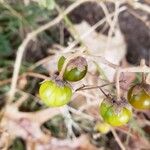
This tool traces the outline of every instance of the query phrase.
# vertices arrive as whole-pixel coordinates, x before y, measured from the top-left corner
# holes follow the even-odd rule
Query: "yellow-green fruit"
[[[105,122],[106,122],[112,126],[121,126],[126,124],[130,119],[132,115],[132,111],[129,108],[125,107],[120,108],[119,112],[118,110],[117,112],[116,107],[113,106],[113,105],[106,102],[102,102],[99,109],[100,109],[100,113]]]
[[[129,89],[128,94],[128,100],[129,102],[134,108],[144,110],[150,110],[150,85],[146,84],[142,85],[143,84],[138,84],[134,86]]]
[[[95,129],[101,133],[105,134],[109,132],[110,130],[110,125],[109,124],[105,122],[101,122],[101,123],[96,124],[95,128],[97,128]]]
[[[64,73],[63,78],[68,81],[75,82],[80,80],[85,77],[85,76],[87,72],[87,62],[85,58],[80,56],[76,57],[74,59],[70,60],[70,62],[68,63]],[[61,71],[66,59],[64,56],[61,56],[58,62],[58,69],[59,73]]]
[[[41,85],[39,90],[39,94],[41,99],[46,106],[55,107],[57,107],[62,106],[66,104],[71,100],[72,94],[72,90],[68,85],[60,84],[60,85],[54,81],[50,80],[46,80],[48,81],[44,81]]]

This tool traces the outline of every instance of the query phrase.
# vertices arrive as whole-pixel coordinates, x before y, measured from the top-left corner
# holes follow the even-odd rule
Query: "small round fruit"
[[[67,85],[62,84],[62,82],[60,83],[55,83],[57,82],[50,80],[46,80],[48,81],[44,81],[41,85],[39,90],[39,94],[41,99],[46,106],[55,107],[57,107],[62,106],[66,104],[71,100],[72,94],[72,90],[69,86],[69,85],[65,84]]]
[[[105,122],[101,122],[101,123],[96,124],[95,129],[101,133],[105,134],[109,132],[110,130],[110,125],[109,124]]]
[[[144,110],[150,110],[150,85],[146,84],[138,84],[136,85],[135,85],[129,89],[128,94],[128,100],[129,102],[134,108]]]
[[[132,111],[127,107],[123,107],[119,106],[121,107],[119,111],[115,110],[119,108],[115,108],[117,107],[115,106],[104,101],[104,102],[101,103],[100,108],[100,113],[105,122],[106,122],[112,126],[121,126],[126,124],[130,119],[132,115]]]
[[[85,58],[80,56],[77,56],[79,57],[75,57],[74,59],[71,59],[66,67],[64,74],[64,79],[72,82],[78,81],[85,77],[85,76],[87,72],[87,62]],[[58,71],[60,72],[65,62],[66,58],[63,56],[61,56],[58,62]]]

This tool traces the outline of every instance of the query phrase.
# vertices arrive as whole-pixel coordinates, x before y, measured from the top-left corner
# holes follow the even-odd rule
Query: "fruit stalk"
[[[142,72],[142,83],[146,83],[146,77],[144,72]],[[146,66],[145,61],[143,58],[140,63],[141,68],[142,67]]]

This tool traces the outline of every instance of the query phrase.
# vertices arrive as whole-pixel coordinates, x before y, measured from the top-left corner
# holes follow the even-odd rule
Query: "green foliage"
[[[50,130],[53,136],[61,138],[65,138],[67,135],[66,136],[67,130],[64,122],[64,118],[62,116],[58,115],[57,115],[50,120],[45,123],[44,126],[45,127]]]
[[[15,139],[13,143],[9,149],[10,150],[25,150],[26,149],[25,146],[24,141],[20,138],[19,137]]]
[[[19,110],[25,112],[32,112],[40,110],[43,108],[44,108],[43,105],[36,101],[35,100],[33,96],[31,94],[30,98],[29,98],[20,106]]]
[[[136,77],[133,83],[135,84],[139,84],[137,83],[141,82],[142,79],[141,74],[142,73],[136,73],[136,75],[135,73]]]
[[[55,7],[55,0],[41,0],[37,2],[39,3],[39,5],[43,8],[45,8],[49,10],[53,10]]]
[[[5,36],[6,35],[0,34],[0,53],[1,55],[5,55],[10,54],[11,50],[10,45],[10,43]]]
[[[12,51],[16,50],[21,43],[22,41],[25,37],[27,32],[29,32],[34,29],[38,27],[42,23],[46,22],[52,19],[56,15],[56,11],[53,11],[49,12],[49,9],[53,9],[55,5],[55,1],[51,0],[46,0],[45,5],[46,8],[47,6],[47,9],[43,9],[43,7],[39,6],[37,3],[33,2],[26,6],[21,2],[13,2],[5,3],[7,2],[1,3],[0,4],[0,50],[0,56],[9,56],[13,54],[14,52]],[[44,2],[43,0],[41,1],[38,2]]]

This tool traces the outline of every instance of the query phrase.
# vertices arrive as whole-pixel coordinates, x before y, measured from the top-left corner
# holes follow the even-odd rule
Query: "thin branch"
[[[108,23],[109,25],[110,27],[111,25],[111,21],[112,23],[111,18],[107,17],[109,14],[108,8],[106,6],[104,2],[100,2],[99,4],[101,8],[102,8],[105,15]]]
[[[51,55],[49,56],[48,56],[40,60],[35,63],[30,67],[28,68],[31,70],[32,70],[41,65],[49,61],[52,57]]]
[[[89,120],[94,121],[94,118],[91,116],[82,112],[83,111],[77,110],[75,109],[69,106],[68,105],[68,110],[75,114],[80,116]]]
[[[137,67],[123,68],[119,71],[122,72],[141,72],[150,73],[150,67],[145,66],[147,67],[141,67],[139,66]]]
[[[107,19],[113,17],[114,16],[114,12],[110,14],[96,23],[96,24],[91,27],[91,29],[82,35],[81,34],[80,40],[82,40],[89,35],[98,27],[104,23]],[[65,50],[67,53],[69,51],[76,46],[79,42],[80,41],[75,41],[71,43],[70,46],[68,46]],[[119,13],[127,9],[125,6],[122,6],[122,8],[121,6],[119,10],[118,8],[118,13]]]
[[[11,14],[12,14],[22,22],[27,23],[28,24],[27,20],[19,13],[14,9],[11,7],[12,6],[8,4],[8,3],[1,0],[0,1],[0,2],[5,8],[9,10]]]
[[[29,96],[29,95],[24,93],[24,95],[22,95],[22,97],[17,100],[13,105],[17,108],[19,108],[22,104]]]
[[[19,79],[26,76],[29,76],[41,79],[46,80],[50,79],[50,77],[46,76],[45,75],[33,72],[27,72],[23,74],[18,77]],[[0,82],[0,86],[7,84],[12,81],[12,78],[10,78],[5,80],[4,80]]]
[[[32,72],[29,72],[25,73],[21,76],[28,76],[37,78],[45,80],[47,80],[51,78],[49,77],[39,73]]]
[[[115,4],[115,8],[114,17],[111,24],[108,34],[106,45],[105,49],[107,50],[109,48],[111,39],[115,29],[116,24],[117,24],[119,12],[118,10],[121,3],[118,1],[116,1]]]
[[[76,89],[75,92],[77,91],[81,91],[86,90],[96,89],[110,85],[112,85],[116,83],[114,82],[110,82],[112,83],[108,83],[101,85],[94,86],[92,85],[83,85],[83,86]],[[122,82],[121,80],[120,82]]]
[[[81,129],[77,123],[73,121],[75,120],[72,119],[72,117],[70,113],[67,105],[65,106],[60,108],[60,110],[65,119],[65,123],[67,127],[68,131],[67,136],[70,138],[75,138],[76,137],[74,131],[73,130],[73,126],[76,130],[81,131]]]
[[[149,23],[150,24],[149,20],[147,20],[143,15],[143,17],[138,14],[131,9],[128,9],[128,12],[132,15],[134,16],[141,21],[150,29]]]
[[[121,149],[122,150],[126,150],[126,149],[120,139],[116,132],[112,127],[111,130],[111,131],[114,137]]]
[[[99,89],[105,96],[107,99],[109,96],[109,95],[105,93],[103,89],[99,87]]]
[[[116,92],[117,100],[120,100],[120,86],[119,82],[120,78],[120,68],[118,68],[116,72]]]
[[[0,86],[10,83],[12,80],[12,78],[11,78],[4,80],[0,81]]]
[[[117,69],[118,67],[118,65],[112,63],[104,58],[104,57],[96,55],[89,54],[85,54],[85,56],[86,56],[93,59],[93,57],[98,58],[99,58],[99,61],[102,62],[102,63],[107,65],[111,67],[112,68]]]
[[[140,2],[135,2],[135,4],[134,2],[132,6],[136,9],[140,9],[146,12],[150,13],[150,6],[146,4],[138,3]]]

